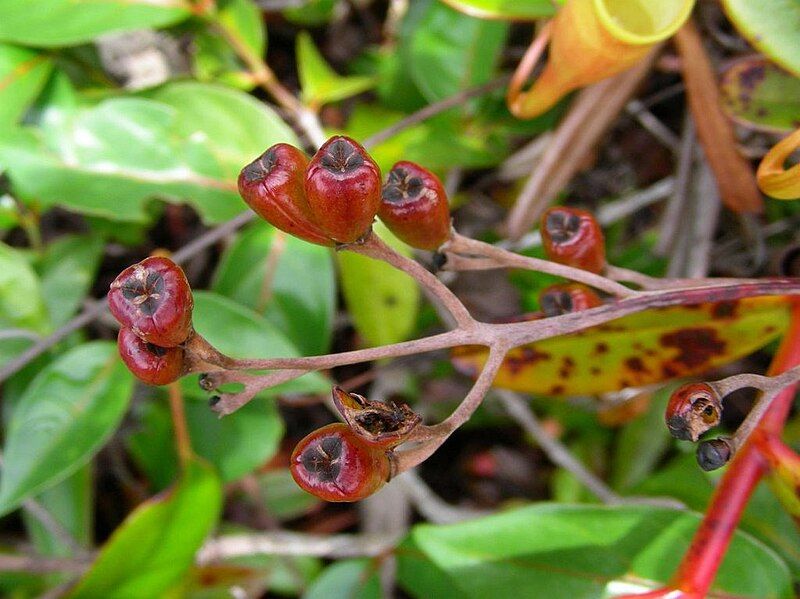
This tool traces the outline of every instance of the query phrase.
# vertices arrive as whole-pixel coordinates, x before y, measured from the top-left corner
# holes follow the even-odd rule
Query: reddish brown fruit
[[[130,329],[122,327],[118,336],[118,350],[123,361],[131,372],[143,382],[152,385],[165,385],[177,380],[182,376],[184,368],[184,351],[183,347],[164,348],[145,342]]]
[[[345,423],[335,423],[321,428],[313,432],[298,443],[291,456],[290,467],[291,474],[299,486],[308,492],[324,500],[334,502],[349,502],[361,500],[377,491],[391,476],[391,465],[389,455],[385,450],[366,445]]]
[[[139,263],[127,268],[112,282],[108,295],[109,309],[122,326],[128,328],[145,341],[161,347],[174,347],[184,342],[192,332],[192,315],[193,301],[191,289],[182,270],[174,262],[164,257],[149,257]]]
[[[320,227],[316,225],[310,214],[304,188],[305,173],[309,160],[305,153],[289,144],[279,143],[271,147],[255,160],[243,168],[238,179],[239,193],[254,212],[277,228],[301,239],[320,245],[332,246],[335,244]]]
[[[539,297],[539,302],[545,316],[550,317],[589,309],[602,305],[602,301],[598,295],[587,286],[577,283],[568,283],[549,286],[541,291]]]
[[[542,217],[541,224],[541,231],[544,248],[549,259],[564,264],[596,273],[600,272],[605,268],[606,262],[605,255],[604,238],[601,228],[591,213],[579,209],[563,207],[553,207],[546,211]]]
[[[711,428],[719,424],[721,418],[722,408],[721,399],[716,391],[706,383],[690,383],[680,387],[672,393],[665,414],[665,419],[668,428],[673,437],[683,440],[697,441],[701,435]]]
[[[356,241],[368,231],[379,209],[381,193],[381,177],[379,168],[363,147],[348,137],[336,136],[328,140],[312,158],[306,171],[305,190],[310,214],[319,227],[331,238],[342,243],[350,243]]]
[[[383,187],[380,207],[378,215],[391,231],[404,242],[413,247],[426,250],[437,250],[450,236],[450,215],[447,197],[443,185],[435,175],[426,169],[412,162],[402,161],[395,164],[389,173],[387,182]]]

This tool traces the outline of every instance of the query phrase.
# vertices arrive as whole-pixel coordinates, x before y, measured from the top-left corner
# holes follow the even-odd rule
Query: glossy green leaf
[[[222,503],[222,485],[212,468],[200,459],[194,458],[184,465],[184,471],[174,487],[138,506],[125,520],[106,543],[91,568],[68,595],[71,599],[103,597],[110,598],[159,597],[183,577],[192,566],[196,552],[217,523]]]
[[[25,350],[44,333],[51,330],[46,309],[42,295],[41,283],[28,262],[20,251],[0,243],[0,330],[5,331],[0,341],[0,364],[4,364]]]
[[[298,34],[296,47],[298,66],[298,71],[301,85],[303,102],[310,106],[318,107],[326,103],[338,101],[358,94],[367,90],[375,85],[375,81],[371,77],[357,76],[340,76],[330,67],[314,44],[310,35],[305,31]]]
[[[276,453],[284,431],[283,423],[273,399],[257,398],[238,410],[235,416],[221,419],[210,410],[206,402],[187,401],[184,408],[192,447],[196,454],[211,463],[226,483],[236,480],[262,466]],[[164,401],[151,401],[138,408],[136,415],[142,425],[128,437],[127,444],[132,454],[157,488],[163,488],[174,478],[178,470],[178,463],[174,445],[174,432],[168,407]]]
[[[93,342],[76,347],[60,357],[40,372],[29,386],[13,413],[9,424],[4,451],[4,461],[0,483],[0,514],[9,512],[27,498],[64,479],[83,465],[97,452],[116,429],[126,410],[131,396],[133,384],[132,376],[119,359],[115,344],[107,342]]]
[[[24,256],[20,251],[0,242],[0,329],[24,328],[36,332],[46,332],[49,328],[48,316],[44,302],[41,282]]]
[[[800,531],[793,520],[773,494],[766,483],[758,486],[748,502],[739,524],[741,529],[757,538],[777,552],[789,566],[795,578],[800,577]],[[698,466],[693,451],[672,460],[669,464],[628,491],[634,495],[672,497],[681,501],[690,509],[698,511],[705,511],[718,480],[725,470],[705,473]],[[689,443],[680,443],[689,447]]]
[[[418,3],[404,26],[400,49],[413,80],[430,103],[441,100],[469,87],[489,81],[492,77],[506,38],[508,26],[500,22],[474,18],[456,11],[440,2],[432,1]]]
[[[0,7],[3,16],[0,20],[0,40],[26,45],[46,47],[72,45],[90,41],[102,34],[117,31],[166,26],[179,22],[190,16],[190,3],[183,0],[37,0],[34,10],[29,0],[1,0]]]
[[[761,57],[748,57],[737,61],[723,72],[720,82],[722,105],[728,115],[747,127],[769,131],[790,131],[800,127],[800,79],[789,74]]]
[[[5,44],[0,44],[0,127],[17,123],[27,108],[42,89],[52,69],[52,61],[45,54],[27,49]]]
[[[37,503],[46,510],[61,527],[82,547],[88,549],[92,546],[93,516],[92,504],[93,500],[93,479],[91,465],[87,464],[67,478],[52,486],[36,497]],[[25,524],[37,552],[41,555],[67,557],[74,556],[74,551],[64,540],[42,524],[30,511],[24,508]]]
[[[240,358],[298,357],[300,352],[271,323],[253,311],[223,296],[211,292],[199,291],[194,293],[195,304],[193,315],[195,329],[215,346],[229,355]],[[262,392],[259,397],[271,397],[280,393],[330,393],[330,383],[319,373],[310,373],[296,380]],[[207,398],[207,393],[201,391],[197,383],[197,375],[182,378],[184,392],[189,396]]]
[[[634,592],[656,587],[669,580],[687,548],[700,519],[697,514],[650,507],[604,507],[539,504],[452,526],[417,525],[397,551],[399,580],[404,589],[415,597],[512,598],[531,597],[600,599],[624,592]],[[715,592],[766,599],[792,597],[792,579],[786,566],[774,552],[745,533],[736,532],[712,588]]]
[[[193,52],[194,70],[197,78],[203,81],[215,81],[244,89],[251,89],[255,84],[245,65],[228,43],[218,34],[204,25],[194,37],[195,52]],[[218,22],[245,47],[255,56],[264,56],[266,49],[266,31],[262,22],[261,11],[252,0],[224,0],[217,2]]]
[[[330,21],[333,16],[337,1],[335,0],[301,0],[300,6],[291,6],[283,10],[282,14],[288,21],[304,26],[317,26]]]
[[[735,301],[651,309],[575,333],[548,339],[513,349],[508,354],[494,382],[494,386],[520,391],[554,396],[596,394],[632,387],[642,386],[699,373],[749,354],[773,340],[786,330],[789,320],[789,300],[781,297],[759,297]],[[477,376],[486,358],[485,348],[466,347],[453,350],[453,362],[457,368],[471,376]]]
[[[313,583],[302,596],[303,599],[380,599],[382,595],[377,562],[369,559],[352,559],[337,562],[329,566],[315,579]]]
[[[38,266],[41,278],[42,293],[53,328],[57,328],[68,321],[78,310],[92,285],[103,253],[103,241],[98,237],[75,235],[69,235],[52,242],[47,246],[43,257]]]
[[[339,263],[342,290],[349,313],[359,334],[363,337],[365,345],[376,346],[394,343],[406,340],[413,330],[418,310],[420,293],[415,281],[404,273],[385,263],[351,252],[343,251],[336,254]],[[398,252],[410,256],[411,252],[407,246],[395,238],[382,223],[376,223],[375,228],[376,233]]]
[[[800,76],[800,43],[798,43],[798,31],[800,31],[800,3],[796,0],[760,0],[756,2],[749,0],[722,0],[722,5],[729,18],[748,42],[776,63],[797,76]]]
[[[464,13],[478,18],[495,19],[514,21],[534,20],[543,17],[552,16],[555,11],[552,0],[441,0],[453,8]]]
[[[279,142],[298,143],[296,137],[274,112],[247,94],[223,87],[191,82],[176,82],[148,92],[148,98],[126,97],[107,99],[92,107],[61,113],[43,122],[40,130],[28,127],[11,130],[0,138],[0,166],[8,169],[15,191],[25,199],[36,199],[43,208],[56,204],[84,213],[119,220],[145,220],[144,204],[151,198],[190,202],[207,222],[224,222],[247,208],[236,192],[236,179],[241,168],[270,145]]]
[[[264,222],[258,221],[244,230],[228,248],[222,257],[212,285],[212,289],[260,313],[290,339],[303,355],[316,355],[326,353],[330,345],[336,301],[336,290],[332,256],[328,248],[305,242],[292,236],[280,233]],[[265,274],[269,268],[274,268],[269,286],[264,288]],[[276,265],[271,265],[269,257],[273,251],[279,253]]]

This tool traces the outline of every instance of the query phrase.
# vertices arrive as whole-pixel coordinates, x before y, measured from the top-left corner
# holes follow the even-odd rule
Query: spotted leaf
[[[559,396],[606,393],[628,387],[637,387],[700,373],[748,354],[765,345],[785,331],[789,321],[789,301],[781,297],[760,297],[734,301],[651,309],[578,332],[518,347],[509,352],[494,382],[497,387],[531,393]],[[486,350],[481,347],[470,346],[455,349],[451,359],[458,370],[476,377],[486,360]]]

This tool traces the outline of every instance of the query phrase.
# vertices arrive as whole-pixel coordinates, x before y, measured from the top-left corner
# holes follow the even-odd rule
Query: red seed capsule
[[[359,239],[371,226],[380,204],[381,190],[381,177],[379,168],[363,147],[348,137],[336,136],[328,140],[312,158],[306,171],[305,186],[306,197],[312,218],[329,237],[341,243],[350,243]]]
[[[145,341],[161,347],[173,347],[185,342],[192,330],[192,315],[193,301],[191,289],[182,270],[167,257],[150,257],[126,269],[112,282],[108,295],[109,309],[122,326],[130,329]]]
[[[587,286],[577,283],[568,283],[549,286],[541,291],[539,297],[539,303],[545,316],[550,317],[589,309],[602,305],[602,301],[598,295]]]
[[[184,351],[183,347],[164,348],[145,342],[130,329],[122,327],[118,336],[118,350],[123,361],[131,372],[142,381],[151,385],[165,385],[177,380],[182,376],[184,367]]]
[[[386,451],[375,447],[370,447],[359,439],[345,423],[334,423],[316,430],[300,441],[292,453],[290,467],[291,474],[299,486],[308,492],[324,500],[334,502],[349,502],[361,500],[372,494],[385,484],[391,474],[391,466],[389,457]]]
[[[549,259],[559,263],[597,273],[601,272],[605,268],[606,262],[605,255],[604,238],[601,228],[591,213],[579,209],[563,207],[552,207],[543,214],[541,222],[541,231],[543,242],[543,246]]]
[[[716,391],[706,383],[690,383],[680,387],[673,392],[669,400],[665,414],[665,421],[672,436],[678,439],[696,442],[702,434],[720,423],[722,408],[721,399]]]
[[[402,161],[395,164],[389,173],[387,182],[382,189],[381,203],[378,216],[397,237],[412,247],[428,250],[435,250],[450,237],[450,216],[448,202],[445,190],[438,177],[426,169],[412,162]]]
[[[333,246],[334,242],[326,234],[312,219],[306,199],[304,187],[305,173],[309,160],[305,153],[289,144],[279,143],[271,147],[258,158],[243,168],[238,179],[239,193],[248,205],[261,217],[279,229],[301,239],[320,245]]]

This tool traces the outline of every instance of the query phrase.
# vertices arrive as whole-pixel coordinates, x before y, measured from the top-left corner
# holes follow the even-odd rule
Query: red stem
[[[758,438],[767,435],[779,435],[792,405],[797,384],[785,388],[777,395],[769,409],[755,430],[736,454],[712,496],[706,514],[668,588],[634,597],[659,597],[679,589],[685,599],[701,599],[707,595],[743,512],[756,485],[767,470],[767,464],[759,449]],[[800,363],[800,302],[795,301],[792,309],[791,324],[768,371],[770,375],[778,374],[795,366]]]

